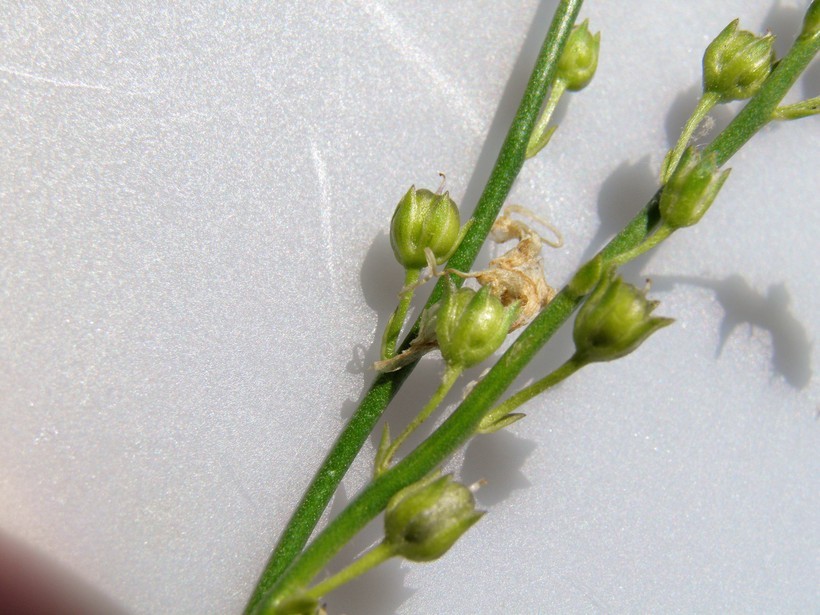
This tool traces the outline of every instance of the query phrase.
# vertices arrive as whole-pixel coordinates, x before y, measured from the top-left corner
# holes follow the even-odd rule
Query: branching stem
[[[548,124],[563,94],[566,90],[566,82],[559,78],[555,82],[551,90],[545,107],[535,127],[528,143],[526,154],[526,158],[531,158],[538,154],[548,143],[556,127],[549,128]]]
[[[396,345],[406,318],[408,310],[414,294],[414,285],[419,281],[421,270],[409,268],[405,272],[404,286],[399,296],[399,303],[390,318],[384,332],[382,341],[381,360],[392,358],[395,354]]]
[[[442,381],[436,391],[427,403],[411,422],[393,442],[389,446],[377,470],[376,475],[383,473],[389,466],[393,457],[402,444],[432,413],[436,409],[455,383],[463,371],[463,367],[452,365],[448,365],[442,377]]]
[[[487,416],[499,419],[509,414],[529,400],[561,382],[572,375],[587,363],[578,359],[576,355],[573,356],[551,373],[521,390],[510,397],[491,411]]]
[[[446,266],[461,271],[469,271],[506,199],[525,160],[526,147],[548,90],[554,81],[557,64],[584,0],[561,0],[556,9],[550,28],[519,106],[488,181],[475,209],[469,230]],[[245,614],[254,613],[264,594],[270,591],[282,574],[302,550],[343,477],[391,400],[415,365],[411,364],[403,369],[378,376],[335,442],[287,524],[257,584],[245,610]],[[443,278],[435,287],[426,306],[437,302],[444,292]],[[405,348],[418,331],[418,319],[400,348]],[[463,282],[459,279],[453,279],[457,286]]]
[[[375,547],[360,557],[338,573],[319,583],[305,593],[306,598],[318,599],[326,595],[335,589],[345,584],[363,574],[374,567],[382,563],[394,555],[394,551],[392,546],[385,542],[381,542]]]
[[[712,92],[705,92],[699,100],[694,111],[687,121],[679,138],[674,149],[668,153],[664,161],[661,176],[661,182],[666,183],[669,179],[677,166],[696,129],[706,117],[712,109],[720,100],[718,95]]]
[[[355,534],[384,509],[392,495],[401,489],[421,479],[445,460],[471,437],[483,417],[534,356],[576,309],[583,299],[564,288],[542,312],[535,318],[461,404],[435,432],[399,463],[372,482],[323,530],[270,591],[260,613],[274,613],[276,601],[298,593]],[[809,36],[800,36],[790,51],[778,64],[761,89],[727,127],[705,150],[705,155],[715,153],[719,167],[739,150],[742,145],[771,120],[773,111],[820,48],[820,32]],[[600,252],[604,265],[643,242],[659,223],[658,205],[660,190],[646,206]],[[522,157],[526,139],[519,153]]]
[[[669,237],[675,230],[666,224],[660,224],[652,234],[648,235],[644,241],[628,250],[614,257],[609,261],[608,265],[619,267],[647,252],[658,245]]]

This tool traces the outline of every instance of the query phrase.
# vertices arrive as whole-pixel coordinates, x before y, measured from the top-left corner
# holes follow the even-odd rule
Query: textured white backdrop
[[[0,12],[0,529],[55,558],[133,613],[239,613],[282,525],[372,375],[367,367],[402,280],[385,235],[394,204],[411,183],[434,188],[445,170],[451,193],[471,211],[498,150],[556,2],[347,2],[201,3],[5,3]],[[593,366],[527,407],[528,419],[468,446],[460,475],[466,480],[489,479],[478,500],[490,512],[443,560],[427,565],[390,564],[329,597],[330,613],[671,612],[807,612],[817,608],[820,539],[818,323],[818,120],[769,127],[732,161],[733,175],[702,224],[679,235],[628,271],[634,283],[651,275],[660,313],[679,319],[622,362]],[[511,198],[549,218],[566,236],[566,248],[544,254],[549,277],[558,285],[653,195],[660,161],[697,98],[702,49],[736,15],[747,29],[775,31],[780,53],[799,29],[804,3],[743,0],[629,3],[589,1],[582,12],[603,35],[599,72],[589,88],[559,108],[560,128],[545,152],[525,166]],[[426,359],[388,413],[399,426],[435,386],[438,362]],[[527,376],[543,374],[572,350],[565,330]],[[364,484],[373,452],[371,445],[344,483],[348,495]],[[815,63],[790,98],[818,95],[820,67]],[[374,525],[346,552],[349,556],[379,538]],[[722,108],[714,114],[719,128],[730,115]]]

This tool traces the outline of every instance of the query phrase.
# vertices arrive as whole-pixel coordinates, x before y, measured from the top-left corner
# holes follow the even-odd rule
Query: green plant
[[[701,154],[687,156],[679,166],[680,156],[672,155],[665,164],[664,179],[669,181],[648,204],[562,291],[555,295],[453,413],[427,440],[393,467],[378,467],[377,478],[297,557],[349,459],[368,434],[398,385],[409,375],[408,367],[379,377],[343,436],[345,450],[331,457],[310,496],[287,531],[257,595],[258,612],[301,612],[315,609],[317,596],[308,587],[332,554],[344,545],[365,523],[386,508],[399,491],[424,480],[477,430],[494,431],[493,427],[505,427],[519,403],[497,402],[526,364],[592,292],[592,300],[619,294],[621,282],[614,278],[614,270],[669,237],[673,231],[697,222],[710,206],[727,175],[719,169],[759,129],[785,113],[777,108],[780,100],[817,51],[818,34],[810,17],[798,42],[763,81],[741,113]],[[563,2],[519,112],[465,237],[447,265],[448,270],[468,271],[525,158],[538,114],[555,74],[556,64],[580,7],[580,2]],[[535,385],[539,394],[588,362],[616,358],[634,349],[648,334],[669,322],[649,316],[652,307],[643,304],[635,312],[648,323],[638,326],[639,333],[607,353],[600,354],[601,345],[590,344],[592,338],[612,340],[611,327],[602,328],[607,335],[590,334],[590,326],[576,326],[577,353],[570,369],[559,368],[561,377],[549,374]],[[433,310],[450,284],[460,283],[460,278],[446,272],[427,303]],[[523,403],[534,389],[526,388],[508,399]],[[629,297],[639,297],[637,291],[627,290]],[[691,171],[694,185],[683,172]],[[541,149],[546,141],[540,138],[537,149]],[[418,325],[411,331],[410,338],[418,333]],[[675,203],[685,203],[683,211]]]

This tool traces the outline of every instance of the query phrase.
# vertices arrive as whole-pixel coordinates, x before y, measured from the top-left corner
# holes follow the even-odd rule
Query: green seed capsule
[[[385,540],[394,550],[395,554],[417,562],[432,561],[443,555],[463,533],[479,520],[484,513],[475,510],[475,502],[471,491],[463,485],[453,481],[450,475],[439,478],[428,478],[413,484],[394,495],[388,503],[385,513]]]
[[[659,208],[664,222],[671,228],[675,229],[690,226],[698,222],[711,205],[729,174],[729,169],[721,172],[717,167],[715,155],[703,158],[695,148],[688,148],[674,172],[664,187],[660,199]]]
[[[711,92],[717,95],[722,103],[750,98],[758,91],[770,73],[774,62],[773,34],[758,36],[748,31],[738,30],[739,20],[734,20],[708,45],[703,58],[703,84],[704,92]]]
[[[506,308],[502,304],[499,299],[492,295],[489,288],[485,286],[477,292],[468,288],[458,290],[448,287],[437,316],[436,335],[442,356],[449,365],[458,365],[464,368],[468,368],[488,358],[503,342],[518,311],[517,304]]]
[[[622,357],[634,350],[655,331],[672,323],[672,319],[651,316],[651,312],[658,306],[657,302],[647,300],[644,292],[626,283],[619,277],[615,276],[613,267],[601,280],[596,288],[581,308],[575,321],[573,334],[578,358],[586,362],[609,361]]]
[[[820,0],[813,0],[813,1],[807,10],[804,20],[801,36],[806,37],[812,37],[817,35],[820,30]]]
[[[460,241],[460,219],[457,207],[447,192],[443,194],[437,194],[425,189],[416,190],[413,185],[398,203],[392,218],[390,236],[392,248],[399,263],[407,269],[423,269],[427,264],[425,249],[431,248],[437,264],[442,264],[452,255]]]
[[[600,45],[600,32],[593,35],[588,31],[588,19],[574,27],[569,36],[566,45],[557,65],[557,78],[564,81],[568,90],[573,91],[579,91],[587,86],[596,72]]]

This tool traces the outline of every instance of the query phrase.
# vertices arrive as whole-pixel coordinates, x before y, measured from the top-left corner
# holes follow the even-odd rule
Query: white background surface
[[[411,183],[436,189],[439,169],[447,173],[449,190],[468,213],[474,206],[522,91],[556,2],[347,2],[204,5],[200,3],[7,3],[0,10],[0,309],[0,527],[62,562],[133,613],[239,613],[292,507],[373,375],[367,368],[402,279],[385,235],[394,204]],[[467,447],[463,480],[489,479],[478,500],[490,512],[443,560],[422,566],[393,562],[328,598],[330,613],[671,612],[809,612],[820,602],[818,578],[818,319],[818,120],[770,127],[730,162],[734,173],[701,225],[681,233],[627,272],[634,283],[651,275],[660,313],[678,319],[630,357],[592,367],[526,407],[530,418]],[[599,71],[590,88],[559,107],[560,128],[543,154],[526,165],[510,199],[548,217],[566,236],[566,248],[544,254],[548,277],[558,285],[652,196],[661,159],[697,99],[702,49],[736,15],[749,30],[773,29],[780,54],[798,31],[805,2],[694,1],[634,3],[589,1],[582,12],[603,35]],[[388,412],[392,425],[401,426],[435,386],[439,365],[432,357],[422,364]],[[527,375],[540,376],[572,352],[565,330]],[[359,488],[370,472],[372,445],[344,482],[348,494]],[[820,68],[814,64],[790,98],[818,95]],[[346,552],[349,556],[379,538],[374,525]],[[714,115],[720,128],[731,115],[721,108]]]

